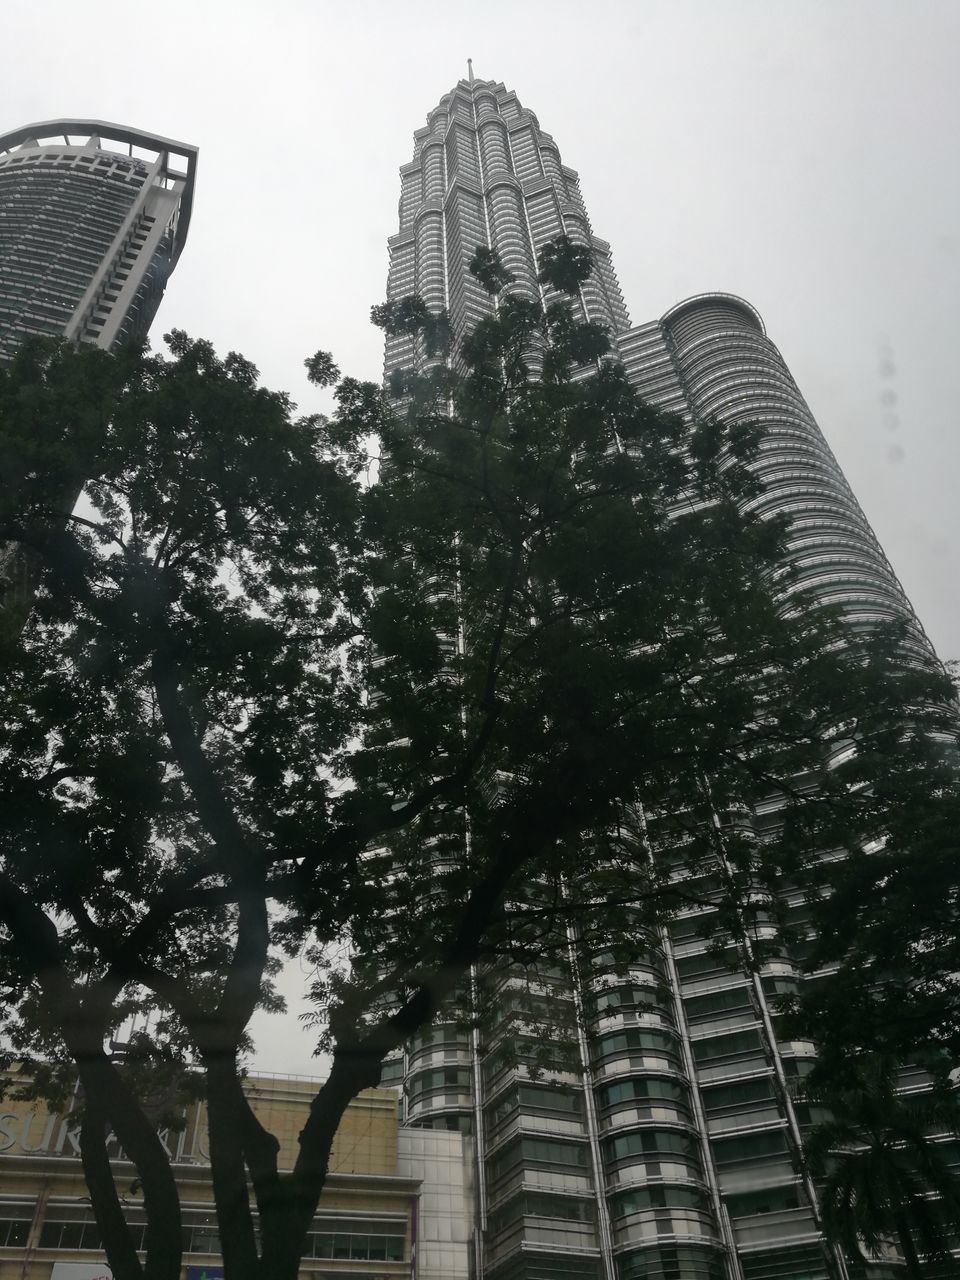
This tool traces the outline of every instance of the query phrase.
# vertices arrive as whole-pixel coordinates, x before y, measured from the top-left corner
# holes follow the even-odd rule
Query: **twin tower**
[[[631,974],[606,983],[603,1004],[581,1038],[582,1072],[547,1086],[520,1063],[505,1070],[478,1040],[453,1025],[429,1028],[387,1067],[387,1081],[402,1089],[406,1125],[463,1131],[474,1154],[477,1220],[476,1274],[492,1280],[823,1280],[843,1267],[822,1245],[815,1191],[799,1172],[802,1124],[788,1085],[812,1058],[813,1046],[779,1038],[773,1000],[801,980],[789,960],[770,962],[760,976],[731,971],[713,956],[694,909],[673,921],[655,948],[646,947]],[[654,322],[631,326],[606,242],[594,235],[574,171],[563,164],[556,144],[511,90],[470,77],[445,96],[415,135],[414,159],[403,167],[398,232],[389,241],[388,297],[420,294],[434,311],[445,308],[460,335],[488,313],[493,303],[467,269],[478,244],[495,247],[520,292],[538,298],[537,263],[540,247],[561,233],[592,248],[596,268],[579,295],[581,317],[604,324],[630,379],[645,398],[692,421],[709,416],[766,428],[756,468],[765,485],[755,508],[791,517],[788,553],[797,585],[842,608],[855,627],[900,618],[919,655],[930,657],[930,645],[849,486],[756,310],[735,296],[711,292],[680,303]],[[0,135],[0,362],[29,334],[61,334],[110,349],[146,334],[187,234],[196,165],[196,149],[100,121],[61,120]],[[387,338],[385,370],[421,368],[427,358],[412,336]],[[654,1008],[636,994],[651,990],[668,993]],[[585,1007],[575,974],[568,995]],[[503,1007],[509,1007],[510,974],[504,976]]]
[[[523,1064],[523,1031],[510,1016],[512,987],[525,982],[508,971],[498,978],[503,1013],[484,1043],[452,1025],[427,1029],[386,1067],[386,1078],[402,1087],[405,1124],[467,1132],[476,1158],[477,1273],[493,1280],[823,1280],[845,1276],[844,1263],[822,1240],[816,1190],[802,1172],[803,1115],[790,1086],[809,1066],[814,1046],[779,1036],[776,996],[795,990],[803,975],[788,958],[768,962],[760,975],[733,971],[711,951],[700,907],[677,915],[656,940],[639,940],[630,973],[587,976],[572,969],[550,993],[585,1012],[578,1073],[550,1073],[549,1082]],[[708,417],[760,424],[766,433],[754,468],[764,484],[754,510],[791,517],[786,556],[796,572],[790,591],[806,589],[843,610],[854,627],[901,619],[920,660],[931,657],[929,642],[829,447],[755,309],[736,296],[709,292],[680,303],[658,320],[632,326],[615,274],[609,244],[594,234],[575,171],[563,164],[557,145],[511,90],[470,76],[444,97],[414,136],[414,159],[402,168],[398,232],[389,240],[388,298],[420,294],[434,312],[446,308],[459,335],[490,313],[493,301],[468,270],[477,245],[491,245],[516,280],[510,290],[544,302],[538,278],[538,251],[559,234],[590,247],[595,265],[577,300],[581,318],[608,326],[615,353],[642,397],[693,422]],[[385,372],[423,368],[431,362],[418,336],[400,334],[386,339]],[[498,1036],[517,1036],[519,1063],[506,1068],[495,1051]]]

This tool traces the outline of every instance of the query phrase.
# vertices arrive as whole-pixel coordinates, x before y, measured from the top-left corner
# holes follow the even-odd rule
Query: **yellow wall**
[[[335,1138],[331,1156],[331,1172],[390,1175],[396,1173],[398,1116],[396,1092],[385,1089],[370,1089],[360,1094],[349,1106]],[[24,1154],[78,1156],[78,1137],[75,1122],[49,1111],[45,1104],[7,1099],[0,1103],[0,1156]],[[298,1149],[298,1135],[307,1117],[309,1105],[316,1089],[316,1082],[250,1077],[244,1086],[260,1122],[280,1140],[280,1169],[292,1169]],[[209,1161],[205,1105],[201,1103],[189,1108],[182,1136],[173,1131],[163,1135],[171,1157],[199,1163]]]
[[[0,1103],[0,1218],[12,1215],[31,1218],[33,1225],[27,1247],[0,1248],[0,1280],[49,1280],[53,1262],[93,1262],[104,1255],[87,1250],[38,1249],[43,1219],[58,1220],[65,1205],[79,1214],[90,1207],[78,1157],[76,1126],[70,1118],[52,1114],[44,1104],[6,1099]],[[338,1272],[391,1277],[409,1274],[410,1209],[419,1184],[408,1179],[393,1181],[397,1174],[398,1120],[396,1094],[388,1089],[367,1090],[350,1104],[334,1141],[329,1178],[317,1214],[358,1213],[402,1215],[407,1223],[404,1263],[337,1261]],[[296,1156],[298,1136],[317,1086],[315,1082],[251,1077],[245,1086],[256,1114],[280,1142],[280,1168],[290,1169]],[[204,1104],[191,1106],[183,1133],[161,1133],[172,1159],[183,1204],[201,1210],[213,1200],[208,1161]],[[135,1171],[114,1146],[116,1187],[136,1211],[140,1206],[139,1189],[134,1186]],[[305,1261],[301,1275],[306,1279],[331,1267],[330,1261]],[[192,1255],[185,1263],[219,1262],[219,1257]]]
[[[397,1164],[398,1101],[396,1092],[384,1089],[372,1089],[363,1092],[349,1106],[335,1138],[331,1155],[331,1172],[352,1173],[395,1174]],[[309,1104],[317,1085],[307,1082],[251,1078],[247,1080],[246,1090],[253,1109],[264,1126],[277,1136],[281,1143],[279,1161],[281,1168],[292,1168],[297,1152],[297,1137],[307,1117]]]

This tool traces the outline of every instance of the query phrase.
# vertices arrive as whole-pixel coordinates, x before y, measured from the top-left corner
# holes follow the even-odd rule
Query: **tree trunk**
[[[234,1091],[240,1088],[234,1060],[221,1053],[203,1060],[207,1076],[207,1110],[210,1158],[222,1258],[228,1280],[258,1280],[260,1272],[253,1219],[250,1206],[244,1152],[242,1119],[238,1114]]]
[[[299,1136],[300,1150],[292,1177],[281,1179],[280,1194],[261,1204],[261,1226],[263,1245],[262,1280],[297,1280],[300,1260],[329,1168],[329,1161],[334,1137],[349,1103],[365,1088],[377,1086],[380,1077],[381,1057],[363,1056],[335,1053],[330,1075],[313,1099],[308,1118]]]
[[[421,1026],[427,1024],[476,957],[479,941],[518,866],[553,837],[549,822],[541,816],[523,822],[513,840],[505,840],[491,869],[470,894],[458,928],[432,981],[421,985],[384,1023],[367,1031],[363,1038],[356,1038],[357,1021],[338,1042],[329,1076],[311,1102],[309,1116],[299,1136],[300,1149],[291,1178],[281,1178],[277,1194],[269,1202],[260,1199],[263,1280],[297,1280],[299,1264],[328,1171],[334,1137],[348,1105],[363,1089],[379,1085],[383,1060],[389,1051],[406,1041]],[[553,806],[554,819],[563,807],[559,803]],[[574,787],[560,793],[576,796]]]
[[[143,1280],[143,1269],[121,1207],[106,1146],[106,1117],[91,1097],[86,1104],[80,1132],[81,1160],[86,1183],[90,1193],[92,1208],[103,1246],[115,1280]]]
[[[280,1178],[267,1197],[260,1201],[261,1247],[260,1280],[297,1280],[301,1258],[306,1244],[306,1237],[316,1205],[307,1212],[305,1225],[294,1179],[289,1175]]]
[[[923,1280],[923,1271],[919,1257],[917,1253],[906,1215],[901,1210],[896,1219],[896,1229],[898,1240],[906,1262],[906,1273],[909,1280]]]
[[[92,1053],[85,1044],[79,1052],[72,1048],[86,1097],[96,1113],[109,1121],[125,1154],[133,1162],[143,1189],[143,1203],[146,1220],[145,1244],[146,1260],[143,1270],[144,1280],[179,1280],[182,1257],[182,1223],[178,1191],[167,1154],[157,1134],[115,1067],[101,1050]],[[96,1166],[98,1155],[94,1146],[89,1155]],[[117,1196],[111,1177],[108,1195]],[[125,1254],[120,1254],[120,1261],[123,1266]]]
[[[0,901],[3,919],[23,953],[24,965],[39,981],[48,1010],[60,1028],[67,1048],[74,1059],[89,1104],[110,1122],[124,1150],[136,1166],[143,1188],[146,1219],[146,1264],[142,1272],[148,1280],[179,1280],[182,1251],[180,1204],[169,1159],[159,1137],[115,1067],[104,1053],[104,1014],[85,1011],[66,967],[56,925],[7,875],[0,878]],[[103,1220],[110,1240],[120,1225],[116,1215],[116,1188],[103,1163],[105,1155],[97,1150],[98,1140],[92,1137],[87,1155],[97,1188],[105,1188],[107,1196]],[[121,1269],[129,1268],[129,1251],[117,1242],[116,1256]]]

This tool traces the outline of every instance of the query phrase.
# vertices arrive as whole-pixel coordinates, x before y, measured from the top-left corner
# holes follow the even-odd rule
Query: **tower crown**
[[[592,248],[596,270],[583,287],[579,303],[582,316],[607,325],[614,333],[629,328],[629,320],[610,257],[609,243],[594,235],[580,192],[576,171],[564,165],[554,139],[540,128],[536,115],[500,82],[470,78],[461,80],[428,115],[426,125],[415,132],[413,160],[402,167],[398,234],[390,238],[389,300],[418,293],[434,312],[447,308],[455,333],[465,333],[492,309],[491,298],[469,273],[469,263],[478,245],[493,247],[514,277],[513,291],[534,298],[543,296],[538,280],[538,255],[544,244],[561,234]],[[401,335],[387,339],[386,369],[423,367],[428,358],[413,337]],[[548,290],[545,302],[555,300]]]

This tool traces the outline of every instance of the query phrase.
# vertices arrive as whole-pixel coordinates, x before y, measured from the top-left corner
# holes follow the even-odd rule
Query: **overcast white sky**
[[[254,359],[268,384],[288,389],[307,408],[317,403],[303,376],[302,359],[319,347],[331,349],[346,372],[377,380],[381,369],[381,335],[368,324],[368,307],[385,293],[387,236],[397,229],[398,167],[412,157],[412,132],[473,61],[476,74],[514,87],[577,171],[595,232],[608,240],[633,322],[654,318],[685,296],[714,289],[738,293],[759,308],[943,659],[960,657],[960,434],[957,430],[960,273],[960,74],[960,4],[955,0],[574,0],[271,0],[166,0],[159,8],[112,0],[36,0],[5,11],[0,130],[65,115],[85,115],[150,129],[200,146],[198,185],[189,240],[158,317],[155,337],[173,325]],[[310,1070],[277,1027],[260,1059],[265,1068]]]

